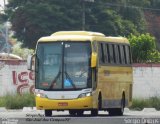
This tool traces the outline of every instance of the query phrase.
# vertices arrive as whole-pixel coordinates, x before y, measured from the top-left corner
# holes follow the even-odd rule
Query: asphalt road
[[[33,109],[27,108],[22,109],[24,110],[6,110],[0,111],[0,120],[1,118],[0,124],[160,124],[160,111],[156,111],[155,109],[145,109],[142,111],[130,111],[129,109],[125,109],[125,111],[124,116],[109,116],[107,112],[101,111],[97,117],[94,117],[90,116],[90,112],[85,112],[83,117],[75,117],[69,116],[68,111],[61,112],[57,112],[53,111],[53,116],[51,117],[44,117],[44,112],[39,110],[38,111]]]

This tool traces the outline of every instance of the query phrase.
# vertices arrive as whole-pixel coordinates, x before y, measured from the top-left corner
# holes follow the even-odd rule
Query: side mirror
[[[32,64],[33,60],[33,57],[36,55],[29,55],[27,59],[27,69],[29,70],[33,70],[32,68],[33,62]]]
[[[91,66],[92,68],[96,67],[97,63],[97,53],[93,52],[91,56]]]

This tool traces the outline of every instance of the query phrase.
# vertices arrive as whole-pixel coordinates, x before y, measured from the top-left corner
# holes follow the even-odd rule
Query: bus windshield
[[[36,87],[37,89],[50,90],[73,90],[87,88],[91,88],[91,77],[90,62],[91,48],[90,42],[70,42],[66,41],[68,42],[61,42],[43,43],[39,43],[37,47],[36,58]]]

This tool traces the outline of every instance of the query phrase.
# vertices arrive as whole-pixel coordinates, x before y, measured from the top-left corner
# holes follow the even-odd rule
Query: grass
[[[136,98],[138,99],[133,99],[132,104],[132,106],[130,108],[134,110],[142,110],[144,108],[155,108],[156,110],[160,110],[160,98],[156,97],[150,97],[152,98],[144,99],[140,99]]]
[[[11,95],[9,94],[5,96],[0,98],[0,107],[6,107],[8,109],[22,109],[24,107],[34,107],[35,105],[35,99],[33,94],[25,94],[21,95],[17,94]]]

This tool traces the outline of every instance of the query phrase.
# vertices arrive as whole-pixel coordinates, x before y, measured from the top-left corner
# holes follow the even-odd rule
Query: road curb
[[[4,107],[0,107],[0,112],[6,112],[8,110]]]
[[[34,111],[33,110],[33,108],[31,107],[23,107],[22,112]]]
[[[144,112],[155,112],[158,111],[154,108],[145,108],[141,111]]]

